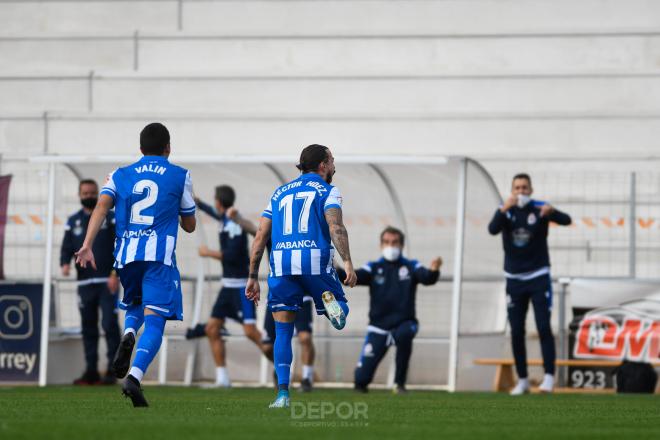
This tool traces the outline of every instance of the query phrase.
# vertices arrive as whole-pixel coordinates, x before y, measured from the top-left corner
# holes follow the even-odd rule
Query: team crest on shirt
[[[402,281],[408,279],[410,276],[410,272],[407,266],[401,266],[399,270],[399,280]]]
[[[72,231],[74,235],[79,236],[82,234],[83,230],[82,226],[81,225],[81,221],[77,219],[74,227]]]
[[[230,220],[226,222],[225,223],[223,227],[223,231],[228,233],[228,234],[231,239],[242,234],[242,229],[239,224]]]
[[[529,225],[533,225],[537,222],[537,218],[535,214],[536,213],[532,213],[534,212],[530,213],[527,219],[527,221]]]
[[[532,235],[530,231],[524,228],[516,228],[512,233],[513,242],[514,246],[519,247],[524,247],[528,245],[531,239]]]

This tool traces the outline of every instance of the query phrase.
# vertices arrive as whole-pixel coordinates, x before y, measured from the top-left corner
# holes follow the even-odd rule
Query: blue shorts
[[[292,311],[298,311],[302,309],[304,295],[308,295],[313,298],[316,308],[316,313],[320,315],[325,314],[325,309],[321,297],[323,292],[328,291],[333,293],[337,301],[343,302],[347,302],[341,284],[338,279],[336,271],[333,268],[330,273],[322,273],[319,275],[288,275],[277,277],[269,276],[268,281],[269,290],[268,297],[268,306],[270,310],[274,312],[287,310]]]
[[[222,287],[214,304],[211,315],[212,318],[222,319],[231,318],[242,324],[252,324],[256,323],[256,311],[254,303],[245,297],[245,288],[236,288]]]
[[[307,299],[303,301],[303,305],[301,310],[297,312],[294,322],[294,327],[296,334],[303,332],[312,332],[313,316],[313,301],[310,297],[306,297]],[[267,309],[264,322],[264,335],[262,339],[262,343],[272,345],[275,339],[275,322],[271,310]]]
[[[168,266],[159,262],[152,262],[137,261],[128,264],[118,270],[121,283],[124,288],[124,294],[122,300],[119,304],[120,308],[125,310],[130,306],[141,305],[152,310],[167,319],[176,320],[183,320],[182,296],[180,276],[178,270],[175,266]]]

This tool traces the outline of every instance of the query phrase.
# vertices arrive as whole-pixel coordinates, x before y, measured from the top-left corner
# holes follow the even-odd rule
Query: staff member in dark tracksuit
[[[413,339],[418,331],[418,324],[415,304],[417,284],[432,285],[438,282],[442,260],[439,256],[431,262],[429,270],[416,260],[410,260],[403,257],[402,252],[405,238],[403,232],[393,227],[387,227],[382,232],[380,238],[382,256],[379,260],[368,263],[356,271],[358,280],[356,284],[369,286],[370,298],[369,323],[361,355],[355,371],[355,391],[367,392],[367,387],[371,383],[377,367],[385,355],[390,345],[397,345],[396,357],[395,392],[406,393],[405,385],[409,363],[412,352]],[[341,269],[337,269],[338,277],[343,280],[345,275]]]
[[[117,276],[113,269],[114,259],[115,221],[113,212],[109,212],[94,244],[93,251],[96,258],[96,270],[89,266],[85,268],[76,265],[78,284],[79,306],[86,365],[86,369],[82,376],[73,382],[77,385],[114,384],[117,379],[108,371],[102,379],[98,371],[98,347],[99,331],[98,327],[99,307],[103,313],[101,323],[106,339],[108,366],[111,365],[120,340],[120,333],[116,306],[119,284]],[[82,209],[71,216],[67,221],[61,249],[60,263],[62,275],[69,276],[71,268],[70,264],[75,252],[82,247],[91,214],[98,200],[98,184],[93,180],[87,179],[79,182],[79,193]]]
[[[550,321],[552,302],[552,283],[550,275],[550,263],[547,240],[549,223],[553,222],[560,225],[571,225],[571,217],[547,203],[531,199],[532,190],[531,177],[526,174],[519,174],[513,177],[511,194],[504,203],[495,213],[488,227],[490,234],[495,235],[501,232],[505,256],[504,268],[506,280],[507,303],[508,317],[511,328],[512,346],[519,380],[510,395],[520,395],[529,392],[529,386],[525,341],[525,321],[530,299],[532,303],[544,361],[545,375],[539,389],[543,392],[551,393],[554,386],[555,358],[555,346]]]

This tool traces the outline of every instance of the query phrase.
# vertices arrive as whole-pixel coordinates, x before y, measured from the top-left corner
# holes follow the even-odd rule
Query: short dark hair
[[[234,189],[230,186],[226,185],[220,185],[215,188],[215,199],[220,202],[221,205],[225,208],[229,208],[233,206],[236,197]]]
[[[328,159],[329,153],[329,149],[325,146],[317,144],[313,144],[304,148],[301,153],[299,163],[295,166],[303,173],[317,171],[320,165]]]
[[[385,234],[394,234],[398,235],[401,243],[402,248],[403,247],[405,243],[405,236],[403,232],[399,229],[392,226],[388,226],[381,232],[380,237],[380,238],[381,243]]]
[[[170,141],[170,135],[168,129],[162,124],[157,122],[153,122],[144,127],[140,134],[140,146],[141,152],[145,155],[156,155],[158,156],[163,155]]]
[[[518,179],[526,179],[529,183],[531,187],[531,183],[532,183],[530,175],[526,173],[518,173],[513,177],[512,182]]]
[[[82,186],[88,184],[96,186],[98,189],[98,185],[96,181],[92,179],[83,179],[79,181],[79,193],[81,190]]]

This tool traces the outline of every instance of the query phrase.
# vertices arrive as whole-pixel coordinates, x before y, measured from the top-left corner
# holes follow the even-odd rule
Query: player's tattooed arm
[[[85,268],[89,263],[95,270],[96,268],[95,259],[92,250],[92,246],[97,235],[102,225],[105,220],[109,210],[114,206],[114,202],[113,198],[105,194],[101,194],[98,202],[92,213],[88,226],[86,237],[80,250],[76,254],[76,263]]]
[[[246,297],[250,300],[258,303],[260,296],[260,288],[258,280],[259,267],[266,247],[271,235],[272,223],[271,219],[264,217],[262,217],[254,240],[253,241],[250,256],[249,277],[246,289]]]
[[[331,237],[334,244],[343,261],[351,261],[351,259],[348,238],[348,234],[343,222],[342,210],[338,208],[332,208],[325,211],[325,217],[328,224]]]
[[[339,208],[330,208],[325,211],[325,217],[328,224],[331,237],[333,243],[344,263],[344,269],[346,273],[346,277],[344,283],[352,287],[356,284],[357,278],[356,274],[353,268],[350,252],[348,234],[343,222],[342,210]]]

